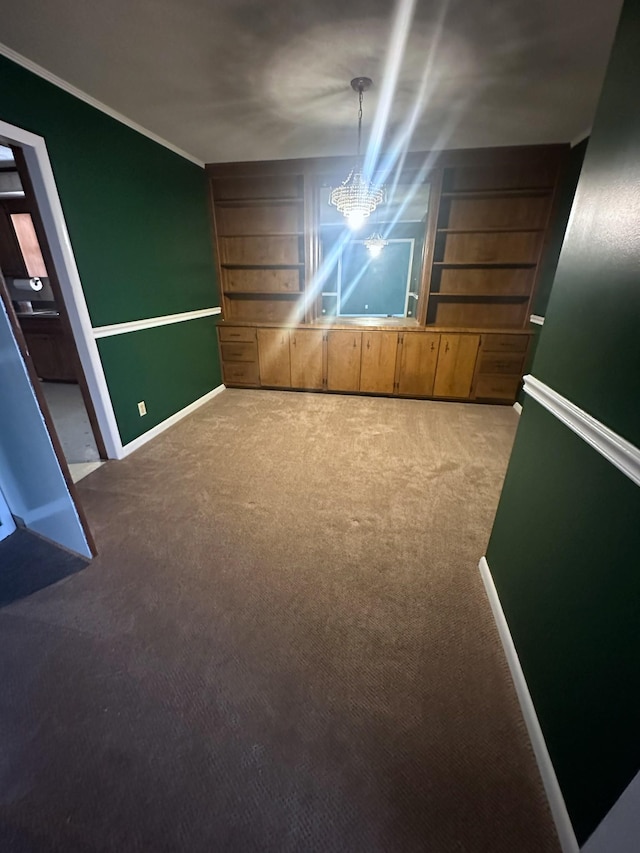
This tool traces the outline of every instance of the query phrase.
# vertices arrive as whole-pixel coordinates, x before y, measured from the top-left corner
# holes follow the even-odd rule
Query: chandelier
[[[354,230],[360,228],[366,219],[384,199],[384,191],[382,187],[372,184],[363,174],[361,152],[362,116],[363,93],[371,87],[372,79],[365,77],[357,77],[350,81],[352,89],[358,93],[359,99],[358,124],[358,140],[356,164],[341,185],[331,191],[329,202],[333,205],[345,216],[350,227]]]
[[[379,231],[374,231],[368,238],[364,240],[364,244],[371,256],[371,257],[376,258],[380,255],[382,251],[388,244],[388,240],[385,239]]]

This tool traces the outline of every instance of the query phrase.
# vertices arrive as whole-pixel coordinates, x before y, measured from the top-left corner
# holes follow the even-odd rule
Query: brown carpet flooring
[[[229,390],[123,462],[109,463],[80,483],[80,491],[101,554],[87,569],[0,609],[0,849],[8,851],[278,851],[542,853],[559,849],[510,678],[477,568],[487,542],[517,422],[510,408],[374,398]]]

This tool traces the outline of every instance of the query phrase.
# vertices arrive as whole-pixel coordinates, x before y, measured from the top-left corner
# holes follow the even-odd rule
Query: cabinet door
[[[441,339],[433,395],[438,397],[469,398],[480,341],[480,335],[452,334],[442,334]]]
[[[440,343],[440,335],[435,333],[421,333],[403,333],[398,353],[400,361],[398,384],[398,393],[402,395],[415,396],[430,396],[432,393]]]
[[[0,207],[0,266],[5,277],[27,277],[27,271],[14,230],[8,215],[4,208]]]
[[[283,387],[287,388],[291,386],[290,345],[290,335],[288,329],[257,329],[258,352],[261,384],[265,386]]]
[[[44,320],[37,321],[45,327],[47,323],[51,323],[52,327],[49,331],[36,332],[24,331],[25,340],[37,375],[41,380],[77,382],[74,345],[73,341],[64,334],[61,327],[52,321]]]
[[[362,332],[340,331],[329,331],[328,335],[327,364],[327,390],[358,392],[360,386],[360,371],[362,336]]]
[[[294,329],[290,333],[291,386],[295,388],[310,389],[323,389],[323,330],[312,330]]]
[[[398,344],[398,332],[390,332],[370,331],[362,333],[362,350],[360,384],[360,391],[369,393],[392,394],[394,390],[396,359]]]

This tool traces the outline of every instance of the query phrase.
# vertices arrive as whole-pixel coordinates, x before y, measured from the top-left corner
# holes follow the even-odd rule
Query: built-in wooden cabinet
[[[257,328],[257,341],[260,379],[262,386],[291,388],[291,380],[290,333],[286,328],[275,329],[270,328]]]
[[[467,399],[470,395],[473,380],[480,341],[480,335],[444,334],[440,336],[439,355],[433,389],[433,396],[438,397]]]
[[[359,391],[365,393],[389,395],[394,393],[398,347],[398,333],[389,331],[364,331],[362,336]]]
[[[258,387],[260,383],[257,359],[257,337],[255,328],[247,327],[230,327],[222,326],[218,328],[223,372],[224,383],[231,386],[241,386]]]
[[[59,316],[24,315],[19,317],[19,322],[38,378],[47,381],[78,382],[74,341],[66,334]]]
[[[327,364],[326,389],[332,391],[359,392],[360,386],[362,339],[362,332],[357,330],[332,330],[326,333],[327,347]]]
[[[537,277],[553,217],[555,190],[566,152],[566,146],[535,146],[518,148],[445,151],[431,158],[432,172],[420,179],[429,184],[429,209],[418,225],[425,248],[419,260],[420,286],[414,313],[404,323],[380,317],[377,327],[338,317],[333,325],[323,321],[322,304],[334,284],[323,276],[320,203],[326,203],[327,176],[348,171],[349,163],[338,158],[260,163],[212,164],[208,165],[225,324],[219,327],[225,383],[242,387],[285,388],[488,402],[513,402],[518,394],[529,341],[529,318]],[[426,161],[423,154],[407,154],[403,181],[408,185]]]
[[[27,267],[11,220],[12,206],[0,201],[0,264],[4,278],[12,277],[22,278],[27,277]]]
[[[427,319],[428,324],[462,328],[523,328],[527,324],[538,269],[551,214],[559,162],[540,153],[529,162],[482,167],[460,165],[444,167],[435,240]]]
[[[493,402],[513,402],[519,386],[529,341],[529,334],[435,333],[416,329],[399,333],[381,329],[363,331],[343,328],[326,330],[301,326],[288,328],[276,327],[223,326],[219,327],[224,380],[229,386],[277,388]]]
[[[305,272],[304,206],[303,175],[264,175],[256,178],[236,177],[213,178],[211,182],[219,266],[225,318],[237,322],[291,323],[299,309],[304,290]]]
[[[513,402],[518,392],[525,363],[529,340],[527,336],[508,334],[482,334],[480,348],[477,361],[474,382],[473,399],[480,401]]]
[[[440,334],[425,332],[404,332],[400,336],[399,360],[400,364],[396,386],[397,393],[404,396],[432,396],[440,344]]]
[[[323,354],[324,334],[322,330],[297,328],[290,331],[291,386],[291,387],[306,390],[322,390],[324,386],[324,375]]]

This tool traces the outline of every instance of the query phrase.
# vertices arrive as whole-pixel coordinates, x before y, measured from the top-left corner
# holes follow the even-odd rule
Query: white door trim
[[[120,458],[122,454],[122,444],[117,425],[84,294],[44,138],[0,120],[0,136],[10,143],[22,147],[56,270],[80,359],[84,372],[102,436],[109,458]]]

